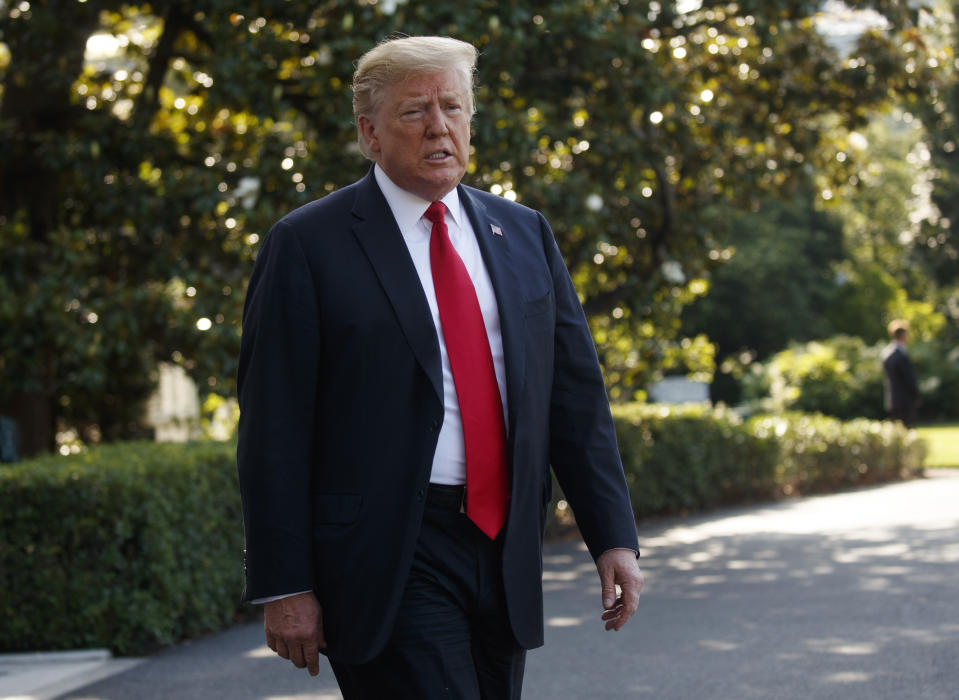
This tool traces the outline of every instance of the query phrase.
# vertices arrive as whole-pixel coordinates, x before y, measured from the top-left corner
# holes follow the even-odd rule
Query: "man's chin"
[[[464,173],[456,172],[439,176],[435,174],[431,177],[425,179],[420,183],[419,191],[414,193],[430,201],[436,201],[440,199],[456,187],[462,178]]]

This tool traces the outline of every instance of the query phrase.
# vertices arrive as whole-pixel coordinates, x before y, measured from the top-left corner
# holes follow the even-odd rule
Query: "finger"
[[[601,616],[601,620],[607,620],[612,619],[616,617],[621,613],[622,609],[622,605],[616,605],[610,609],[603,612]]]
[[[616,584],[616,571],[615,558],[611,558],[613,553],[607,552],[602,555],[597,561],[597,567],[601,585],[601,597],[604,610],[612,608],[615,603],[617,597]]]
[[[276,640],[275,636],[267,630],[265,633],[266,641],[268,647],[275,652],[277,651]]]
[[[600,573],[602,592],[602,600],[604,609],[609,609],[614,606],[617,596],[614,573],[610,570],[603,569]]]
[[[622,585],[622,603],[628,616],[632,616],[638,608],[641,591],[644,583],[642,577],[637,580],[632,580]]]
[[[624,626],[631,616],[631,613],[623,606],[612,618],[607,621],[606,629],[613,629],[617,631]]]
[[[290,647],[290,661],[298,668],[303,668],[307,666],[306,658],[304,654],[304,650],[302,646],[298,644],[295,644]]]
[[[289,649],[287,645],[283,640],[278,638],[276,641],[276,646],[275,650],[277,654],[281,657],[285,659],[290,659],[290,654]]]
[[[629,617],[622,608],[622,606],[606,619],[606,623],[605,628],[608,630],[613,629],[617,630],[621,628]]]
[[[607,631],[614,630],[618,631],[623,625],[628,617],[623,613],[622,608],[620,608],[614,611],[610,611],[610,613],[605,619],[605,628]]]
[[[624,600],[625,596],[621,600],[622,602],[617,611],[616,615],[607,622],[606,630],[613,629],[617,631],[623,627],[637,609],[638,605],[638,595],[632,606]]]
[[[318,675],[319,671],[319,652],[317,647],[315,644],[312,644],[304,646],[304,656],[309,674],[312,676]]]

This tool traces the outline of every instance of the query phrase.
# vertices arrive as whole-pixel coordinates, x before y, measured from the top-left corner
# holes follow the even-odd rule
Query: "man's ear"
[[[372,122],[368,117],[362,115],[358,117],[357,122],[360,134],[366,144],[369,151],[373,153],[379,153],[380,148],[376,134],[375,128]]]

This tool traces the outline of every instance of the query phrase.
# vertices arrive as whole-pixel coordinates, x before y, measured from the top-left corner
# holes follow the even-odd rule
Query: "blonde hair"
[[[387,39],[362,56],[357,63],[352,85],[354,118],[358,121],[360,116],[371,117],[381,104],[385,89],[412,76],[439,73],[452,68],[459,73],[467,92],[468,108],[471,118],[475,111],[473,80],[478,52],[472,44],[448,37],[427,36],[416,36]],[[371,158],[362,135],[358,129],[358,140],[360,149],[367,158]]]

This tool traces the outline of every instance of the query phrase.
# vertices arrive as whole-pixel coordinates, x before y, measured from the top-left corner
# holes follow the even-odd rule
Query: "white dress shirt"
[[[441,324],[430,264],[429,246],[432,224],[424,215],[430,202],[399,188],[377,164],[374,175],[397,223],[408,249],[428,303],[438,338],[442,364],[444,398],[444,418],[432,464],[431,483],[451,485],[466,484],[465,449],[460,410]],[[504,415],[507,425],[505,362],[498,308],[493,287],[483,260],[475,232],[460,202],[458,192],[455,188],[441,200],[447,209],[445,220],[451,242],[462,260],[475,288],[492,354]]]

